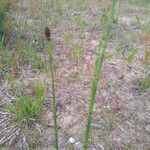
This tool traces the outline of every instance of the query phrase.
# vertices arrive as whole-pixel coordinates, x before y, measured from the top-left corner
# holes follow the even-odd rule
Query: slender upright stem
[[[53,114],[54,128],[55,142],[55,146],[56,150],[57,150],[59,149],[58,144],[58,131],[57,116],[57,107],[56,102],[55,89],[55,85],[54,74],[54,70],[53,55],[53,50],[50,34],[50,32],[48,28],[45,28],[45,35],[48,42],[48,56],[50,64],[51,73],[52,83],[52,108]]]
[[[108,19],[106,23],[106,32],[103,36],[99,46],[99,50],[95,63],[95,67],[94,71],[93,78],[91,85],[91,90],[89,103],[89,107],[88,114],[87,123],[84,135],[84,137],[83,150],[87,150],[88,148],[89,143],[89,139],[91,127],[92,120],[93,116],[93,112],[95,100],[97,89],[98,83],[100,79],[102,70],[102,66],[104,59],[106,49],[109,38],[111,31],[112,26],[114,17],[114,8],[116,0],[113,0],[113,2],[111,10],[110,16],[106,16],[109,17],[106,19]]]

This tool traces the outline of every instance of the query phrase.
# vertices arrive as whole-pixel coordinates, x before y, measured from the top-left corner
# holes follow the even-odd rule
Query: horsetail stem
[[[45,30],[45,35],[46,39],[48,42],[48,46],[47,50],[48,54],[48,58],[50,63],[50,67],[52,82],[52,110],[53,114],[54,128],[55,144],[55,146],[56,150],[58,150],[59,149],[58,144],[58,131],[57,116],[57,107],[56,103],[55,88],[55,84],[54,75],[54,71],[53,56],[53,49],[50,35],[50,31],[48,27],[46,27]]]
[[[91,125],[93,117],[93,112],[95,100],[97,89],[98,83],[100,79],[102,70],[102,67],[104,60],[105,53],[108,41],[110,36],[112,26],[114,19],[115,9],[116,0],[113,0],[112,3],[111,11],[110,12],[110,16],[106,16],[106,31],[101,40],[102,41],[98,42],[102,44],[99,44],[99,49],[97,57],[96,56],[95,67],[93,77],[91,85],[91,90],[89,104],[88,116],[87,120],[87,124],[85,129],[84,136],[83,149],[86,150],[88,149],[89,141],[90,132],[91,128],[92,125]]]

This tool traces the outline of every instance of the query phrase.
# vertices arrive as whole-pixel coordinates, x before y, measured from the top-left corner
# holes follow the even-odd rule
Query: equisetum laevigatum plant
[[[95,63],[95,67],[92,81],[91,86],[91,90],[89,103],[89,107],[88,114],[87,123],[84,135],[84,138],[83,149],[86,150],[88,149],[89,141],[90,132],[92,125],[93,112],[95,100],[96,94],[98,83],[100,79],[102,70],[102,67],[104,60],[105,53],[107,45],[110,35],[115,14],[115,7],[117,0],[113,0],[112,3],[111,9],[110,9],[109,13],[105,16],[104,21],[105,19],[105,31],[101,39],[100,40],[98,55],[97,55]]]
[[[55,83],[54,74],[54,70],[53,55],[53,49],[50,35],[50,31],[49,28],[46,27],[45,30],[45,35],[47,42],[48,45],[47,46],[48,60],[49,58],[50,66],[51,77],[52,83],[52,110],[53,114],[54,128],[55,142],[55,146],[56,150],[60,149],[58,147],[58,132],[57,117],[57,108],[56,103],[55,88]]]

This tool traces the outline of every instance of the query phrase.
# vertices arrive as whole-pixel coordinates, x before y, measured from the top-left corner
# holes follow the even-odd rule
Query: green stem
[[[51,71],[52,85],[52,109],[53,113],[54,127],[55,142],[55,146],[56,150],[60,149],[58,147],[58,131],[57,116],[57,108],[56,103],[55,88],[54,74],[54,70],[53,57],[52,50],[53,50],[51,41],[48,41],[48,55],[50,63]]]
[[[106,17],[109,17],[107,21],[106,30],[106,32],[103,37],[100,43],[102,44],[100,45],[99,46],[99,50],[95,63],[95,67],[94,71],[93,78],[91,85],[91,90],[89,103],[89,107],[88,114],[87,123],[84,135],[84,137],[83,150],[87,150],[88,148],[89,143],[89,139],[91,127],[92,120],[93,116],[93,112],[95,100],[97,89],[98,83],[100,79],[102,70],[102,66],[104,59],[106,49],[109,38],[111,31],[112,26],[114,17],[114,8],[116,0],[113,0],[112,8],[111,11],[111,15]]]

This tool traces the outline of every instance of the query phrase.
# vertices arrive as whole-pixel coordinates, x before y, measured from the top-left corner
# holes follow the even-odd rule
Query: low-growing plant
[[[26,47],[21,50],[19,54],[20,56],[18,57],[23,59],[19,60],[28,65],[32,65],[30,66],[34,69],[38,69],[43,67],[42,66],[44,65],[44,63],[41,59],[37,54],[37,51],[33,48],[31,44],[27,45],[26,46]]]
[[[115,49],[115,55],[118,59],[118,55],[119,57],[120,55],[123,50],[123,48],[121,44],[119,43]]]
[[[4,43],[3,45],[4,41],[4,39],[3,37],[0,41],[0,51],[1,53],[4,49]]]
[[[127,53],[126,59],[129,63],[132,62],[132,61],[134,58],[136,54],[138,49],[134,47],[133,47],[128,54]]]
[[[85,0],[77,0],[76,4],[77,2],[77,9],[78,7],[79,11],[83,11],[87,9],[88,7],[87,3],[88,4]]]
[[[16,77],[11,73],[7,73],[6,77],[6,81],[7,79],[8,83],[12,83],[10,84],[14,83],[15,79],[16,81]]]
[[[12,121],[17,125],[23,125],[27,124],[31,120],[37,119],[39,113],[42,109],[42,108],[44,101],[44,88],[40,83],[36,83],[35,88],[34,86],[34,90],[32,94],[33,95],[29,95],[29,94],[25,92],[21,92],[21,93],[16,95],[16,99],[15,101],[11,103],[6,105],[5,108],[12,116],[13,120]]]
[[[148,75],[148,76],[141,79],[140,78],[139,86],[140,90],[144,91],[145,90],[149,89],[150,87],[150,75]]]
[[[11,68],[15,63],[15,61],[14,56],[12,51],[5,49],[4,48],[1,52],[1,56],[0,57],[1,57],[0,62],[0,76],[3,77],[8,73],[9,73]]]
[[[80,46],[78,45],[74,45],[74,50],[72,56],[73,58],[79,62],[83,57],[84,53],[84,49]]]
[[[131,43],[136,43],[136,37],[134,33],[130,33],[127,37],[127,40],[128,38]]]
[[[77,24],[79,29],[79,33],[78,34],[79,38],[82,38],[84,35],[85,22],[82,17],[81,14],[78,14],[76,20],[77,18]]]
[[[69,29],[68,28],[66,34],[65,32],[64,41],[65,43],[69,43],[71,41],[72,37],[71,30]]]
[[[71,72],[70,73],[67,77],[67,80],[70,81],[77,81],[79,78],[79,71],[76,70]]]
[[[131,20],[130,24],[134,26],[138,26],[141,25],[141,22],[138,16],[137,16],[132,20]]]
[[[109,60],[113,60],[113,53],[111,52],[107,52],[106,54],[106,58]]]

